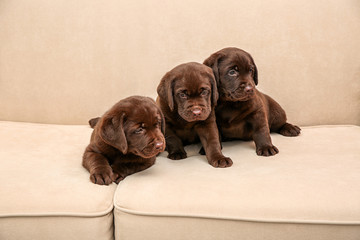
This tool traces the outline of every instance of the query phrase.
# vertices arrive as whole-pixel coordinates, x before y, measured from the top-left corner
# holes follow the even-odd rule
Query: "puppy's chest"
[[[173,130],[175,130],[175,134],[186,144],[187,142],[188,144],[193,143],[199,142],[199,138],[197,134],[194,129],[195,128],[187,128],[183,127],[185,128],[177,128]]]
[[[218,108],[216,112],[216,116],[219,121],[224,127],[228,126],[242,124],[244,123],[251,118],[253,111],[251,108],[239,108],[228,106],[222,106]]]
[[[243,140],[251,139],[252,133],[252,127],[250,121],[252,115],[252,111],[245,109],[236,109],[228,107],[224,107],[217,110],[217,120],[221,133],[224,138],[237,139],[245,139]]]

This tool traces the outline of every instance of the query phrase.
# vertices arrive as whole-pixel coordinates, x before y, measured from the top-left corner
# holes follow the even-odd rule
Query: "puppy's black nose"
[[[245,90],[246,93],[251,93],[255,90],[254,89],[252,86],[248,85],[247,85],[244,90]]]
[[[194,107],[193,109],[192,107],[192,112],[195,116],[199,116],[200,115],[202,111],[200,107]]]
[[[160,148],[161,150],[164,144],[162,141],[157,142],[155,144],[155,148],[159,150]]]

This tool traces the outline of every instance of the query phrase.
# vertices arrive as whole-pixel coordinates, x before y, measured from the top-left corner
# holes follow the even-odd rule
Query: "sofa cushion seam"
[[[301,224],[327,225],[360,225],[360,221],[340,221],[318,220],[308,220],[304,219],[300,220],[278,219],[271,219],[249,218],[236,217],[224,216],[225,217],[218,216],[214,216],[202,214],[187,214],[165,213],[155,213],[139,211],[127,209],[119,206],[115,204],[114,207],[114,211],[118,211],[123,212],[129,214],[141,216],[166,217],[192,218],[214,219],[215,220],[229,220],[238,221],[251,222],[266,223]]]

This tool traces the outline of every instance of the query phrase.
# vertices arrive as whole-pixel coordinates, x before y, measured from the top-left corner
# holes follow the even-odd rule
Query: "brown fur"
[[[219,92],[219,101],[216,110],[216,116],[219,129],[224,140],[238,139],[249,140],[254,140],[256,147],[256,154],[263,156],[269,156],[277,154],[279,151],[272,143],[270,136],[270,131],[279,133],[285,136],[296,136],[300,134],[300,128],[286,122],[286,116],[285,112],[277,102],[270,97],[258,91],[255,87],[258,83],[258,73],[257,68],[250,54],[238,48],[225,48],[213,54],[203,62],[204,64],[212,68],[216,79]]]
[[[90,142],[85,151],[83,157],[83,165],[90,173],[90,180],[94,183],[102,185],[107,185],[113,182],[117,183],[129,175],[143,170],[153,165],[157,154],[165,150],[165,141],[164,137],[165,125],[165,120],[161,111],[152,99],[146,97],[134,96],[121,100],[116,104],[100,118],[94,118],[89,121],[90,126],[94,128]]]
[[[166,129],[165,133],[167,149],[169,158],[174,160],[186,158],[187,155],[184,149],[184,145],[194,143],[201,141],[204,150],[209,163],[215,167],[228,167],[232,165],[232,160],[224,156],[221,152],[221,148],[218,131],[216,124],[214,108],[218,99],[218,94],[215,80],[211,68],[199,63],[186,63],[178,66],[164,75],[157,89],[158,95],[157,102],[164,114],[166,121]]]

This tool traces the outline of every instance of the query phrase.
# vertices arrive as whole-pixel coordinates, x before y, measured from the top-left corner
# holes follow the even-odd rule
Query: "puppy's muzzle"
[[[191,108],[191,112],[192,112],[194,117],[200,116],[202,113],[202,108],[199,106],[195,106]]]
[[[147,145],[145,148],[137,152],[137,155],[139,155],[145,158],[147,158],[152,157],[165,150],[165,140],[160,138],[156,138],[158,139],[155,139],[149,143]]]
[[[228,101],[246,101],[252,98],[254,98],[253,97],[255,93],[255,87],[250,84],[248,84],[244,86],[240,86],[236,89],[232,91],[227,91],[226,89],[222,89],[221,95]]]
[[[154,145],[155,145],[155,149],[158,150],[162,150],[164,146],[164,142],[162,141],[156,141]]]
[[[252,85],[248,85],[244,88],[244,92],[248,94],[253,94],[254,90],[254,87],[250,86]]]

